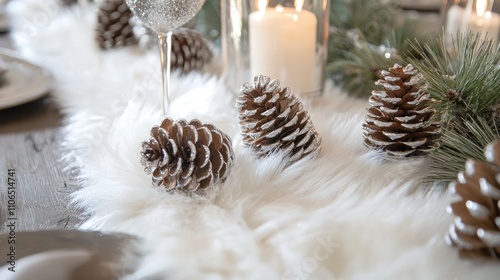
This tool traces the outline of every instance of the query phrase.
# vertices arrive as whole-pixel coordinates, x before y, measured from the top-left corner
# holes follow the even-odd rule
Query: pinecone
[[[203,36],[200,32],[190,28],[180,28],[173,31],[172,38],[171,70],[180,70],[182,74],[186,74],[192,71],[197,71],[202,70],[204,66],[210,62],[213,56],[211,45]],[[130,22],[133,27],[133,32],[140,46],[144,48],[149,48],[157,44],[157,37],[151,29],[147,27],[134,15],[130,20]]]
[[[175,121],[166,117],[161,125],[152,128],[150,140],[142,142],[141,162],[148,174],[152,174],[152,181],[154,185],[159,186],[163,185],[168,191],[178,190],[188,193],[201,193],[211,185],[224,182],[227,177],[232,166],[234,156],[229,136],[210,124],[203,124],[198,120],[187,121],[182,119]]]
[[[369,100],[372,106],[368,111],[366,122],[363,126],[364,130],[365,145],[372,148],[382,150],[391,156],[400,157],[421,155],[429,152],[436,148],[440,131],[439,126],[431,121],[434,111],[429,108],[431,101],[428,93],[424,91],[420,82],[421,74],[410,64],[405,67],[396,64],[387,71],[382,71],[383,79],[377,81],[376,85],[382,86],[385,90],[374,90]]]
[[[171,65],[172,69],[180,69],[182,74],[186,74],[194,70],[201,70],[205,65],[211,61],[213,55],[211,48],[208,42],[201,33],[195,30],[187,28],[179,28],[174,31],[172,37],[172,60]]]
[[[254,150],[258,157],[264,157],[276,151],[283,151],[290,156],[290,162],[292,163],[308,155],[317,155],[321,147],[321,138],[314,127],[308,113],[304,109],[302,103],[290,91],[289,87],[279,87],[280,83],[278,80],[272,80],[266,76],[255,76],[253,86],[247,83],[242,86],[240,90],[240,95],[237,101],[237,107],[239,111],[240,126],[242,130],[243,142],[245,146],[250,147]]]
[[[119,48],[136,44],[137,42],[132,31],[132,27],[129,23],[129,21],[132,16],[132,12],[129,8],[124,0],[106,0],[100,5],[97,17],[97,33],[96,38],[100,48],[105,49]]]
[[[461,257],[490,257],[496,259],[500,259],[500,140],[487,146],[485,153],[486,158],[490,164],[479,161],[471,160],[467,161],[465,173],[461,171],[458,176],[458,181],[451,183],[449,188],[451,192],[460,196],[460,200],[451,204],[446,211],[457,216],[454,222],[450,227],[446,240],[448,244],[459,248]]]

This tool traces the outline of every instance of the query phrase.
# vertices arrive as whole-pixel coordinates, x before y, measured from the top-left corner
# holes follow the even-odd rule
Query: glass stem
[[[165,118],[170,111],[170,91],[171,93],[170,87],[171,57],[172,41],[171,37],[173,32],[169,32],[167,33],[158,33],[158,39],[160,52],[160,56],[162,72],[162,102],[163,114]]]

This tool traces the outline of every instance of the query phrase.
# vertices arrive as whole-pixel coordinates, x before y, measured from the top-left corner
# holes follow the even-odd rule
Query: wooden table
[[[63,171],[63,165],[59,162],[58,143],[61,138],[58,132],[62,117],[55,103],[49,95],[44,98],[19,106],[0,111],[0,231],[6,230],[7,216],[7,209],[8,169],[15,169],[16,177],[16,198],[17,230],[31,230],[65,228],[74,228],[81,220],[81,214],[75,208],[68,205],[70,193],[77,189],[76,183],[69,172]],[[5,35],[0,37],[0,47],[12,48],[9,38]]]

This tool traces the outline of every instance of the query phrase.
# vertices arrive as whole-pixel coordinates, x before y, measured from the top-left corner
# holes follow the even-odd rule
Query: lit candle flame
[[[304,0],[295,0],[295,10],[296,8],[297,12],[300,12],[302,9],[304,4]]]
[[[258,8],[259,12],[263,13],[267,7],[268,3],[268,0],[258,0]]]
[[[487,7],[487,4],[488,0],[477,0],[476,3],[476,10],[477,14],[479,17],[483,17],[485,15]]]

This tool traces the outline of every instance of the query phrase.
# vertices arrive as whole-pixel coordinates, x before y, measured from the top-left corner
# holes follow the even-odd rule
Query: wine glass
[[[199,11],[206,0],[126,0],[127,4],[134,14],[147,26],[157,33],[159,45],[162,74],[162,88],[163,100],[162,105],[164,117],[168,114],[170,103],[170,75],[172,39],[172,31],[186,23]]]

